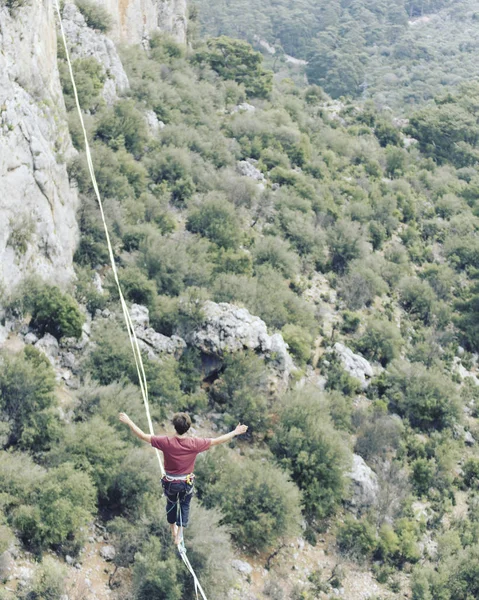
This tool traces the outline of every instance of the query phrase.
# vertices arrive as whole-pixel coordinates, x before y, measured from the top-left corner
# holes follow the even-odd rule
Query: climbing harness
[[[83,134],[88,167],[93,187],[98,204],[105,233],[112,270],[118,291],[123,314],[133,353],[150,434],[154,434],[149,405],[147,380],[140,349],[131,316],[122,291],[108,228],[105,217],[102,201],[95,174],[88,137],[85,126],[80,104],[69,51],[63,26],[59,0],[55,0],[55,6],[57,14],[72,86],[78,115]],[[197,600],[199,592],[204,600],[208,600],[186,554],[186,549],[182,539],[178,549],[181,558],[193,578]],[[159,450],[155,448],[162,478],[165,473]]]

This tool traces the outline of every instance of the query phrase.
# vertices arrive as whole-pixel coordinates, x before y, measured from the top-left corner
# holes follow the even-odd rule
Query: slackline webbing
[[[88,137],[85,126],[80,104],[69,51],[63,26],[59,0],[55,0],[55,5],[70,75],[78,115],[83,134],[88,167],[93,187],[99,207],[107,243],[109,256],[113,274],[118,291],[124,318],[133,353],[150,434],[154,434],[149,405],[147,380],[140,349],[131,316],[122,291],[108,228],[105,217],[102,201],[95,174]],[[186,554],[183,542],[180,543],[179,552],[184,563],[193,578],[197,599],[199,591],[204,600],[208,600]],[[165,473],[159,450],[155,448],[162,477]]]

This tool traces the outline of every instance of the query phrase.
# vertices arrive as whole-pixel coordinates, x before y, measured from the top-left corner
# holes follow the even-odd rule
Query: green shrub
[[[106,9],[102,6],[97,4],[91,0],[75,0],[76,5],[84,17],[88,26],[94,29],[96,29],[102,32],[107,32],[110,28],[112,24],[112,20],[110,15]]]
[[[42,335],[49,333],[58,339],[65,337],[72,337],[79,338],[82,334],[82,326],[84,322],[84,318],[80,311],[77,302],[68,294],[64,294],[58,287],[52,287],[42,286],[35,290],[31,298],[31,311],[32,319],[30,325]]]
[[[47,449],[60,436],[60,427],[57,414],[54,408],[56,403],[54,394],[55,384],[55,374],[47,358],[40,351],[28,345],[23,351],[16,355],[5,355],[1,357],[2,365],[0,372],[0,408],[9,421],[7,445],[17,445],[35,452]]]
[[[243,84],[248,95],[264,98],[268,97],[272,90],[272,72],[264,70],[262,63],[263,59],[261,54],[257,52],[245,41],[222,36],[217,38],[211,38],[207,40],[207,48],[198,52],[195,58],[196,62],[206,63],[223,78],[233,80],[240,84]]]
[[[67,572],[66,566],[60,563],[50,556],[46,556],[36,570],[32,583],[27,585],[27,589],[21,592],[20,600],[34,600],[38,599],[53,600],[59,600],[66,595],[67,589],[67,584],[66,580]]]
[[[371,557],[377,545],[377,540],[376,533],[371,524],[364,520],[360,521],[351,516],[347,516],[342,524],[339,525],[337,531],[337,541],[340,551],[348,555],[357,560],[364,561]]]
[[[288,345],[290,351],[300,364],[306,363],[310,359],[313,340],[311,334],[306,330],[298,325],[286,324],[282,330],[282,334],[285,341]]]
[[[384,367],[394,359],[398,358],[402,343],[401,335],[395,324],[388,321],[376,319],[371,319],[367,322],[365,330],[356,343],[356,348],[369,359],[379,361]]]
[[[291,473],[293,479],[303,492],[303,508],[307,515],[322,518],[332,513],[343,496],[344,490],[344,473],[349,460],[349,452],[340,435],[334,430],[329,416],[327,403],[321,397],[317,390],[309,388],[287,394],[282,403],[279,420],[270,443],[271,448],[279,463]]]
[[[220,247],[226,249],[235,248],[239,245],[241,237],[241,231],[239,226],[238,217],[233,206],[229,203],[219,198],[206,199],[204,203],[190,213],[187,222],[187,227],[189,231],[201,234]]]
[[[463,478],[465,486],[469,488],[479,488],[479,458],[471,457],[466,460],[463,467]]]
[[[9,505],[7,512],[8,518],[17,531],[20,538],[29,549],[40,552],[50,547],[58,547],[62,544],[64,552],[78,551],[77,540],[83,540],[86,526],[93,519],[95,491],[90,479],[86,474],[75,470],[72,464],[64,464],[57,468],[47,471],[37,466],[25,455],[3,453],[0,462],[0,479],[2,490],[10,496]]]
[[[269,424],[269,419],[267,399],[267,374],[264,361],[252,353],[236,353],[227,355],[224,360],[224,367],[219,377],[214,383],[210,390],[210,396],[219,407],[225,411],[227,423],[234,426],[238,421],[245,422],[250,426],[250,431],[265,430]]]
[[[456,422],[460,414],[460,404],[456,389],[453,383],[437,369],[429,369],[422,365],[417,363],[412,364],[400,361],[393,361],[386,374],[385,385],[386,396],[389,400],[391,409],[408,418],[413,426],[424,430],[448,428]]]
[[[93,57],[75,59],[72,64],[80,105],[83,111],[96,111],[104,102],[101,96],[106,78],[103,65]],[[68,67],[65,61],[59,62],[59,73],[67,109],[71,111],[75,109],[75,102],[73,88]]]
[[[256,265],[268,264],[274,269],[280,272],[287,278],[294,278],[297,274],[299,270],[299,263],[297,255],[293,252],[289,244],[285,241],[278,237],[272,236],[268,236],[258,240],[255,244],[253,251],[254,260]]]
[[[300,507],[301,503],[299,491],[282,470],[264,461],[257,461],[245,458],[241,462],[232,461],[203,497],[203,502],[207,507],[214,506],[220,509],[223,515],[222,522],[230,527],[232,536],[239,546],[245,546],[250,552],[266,550],[282,539],[298,533],[301,516]]]
[[[361,230],[357,223],[345,220],[336,223],[328,232],[328,243],[329,247],[331,268],[338,273],[344,273],[352,260],[359,258],[364,254],[364,242]]]
[[[401,280],[399,287],[399,292],[400,302],[403,308],[414,318],[419,319],[427,324],[431,321],[434,301],[435,301],[435,293],[427,282],[412,277]]]
[[[135,107],[135,103],[131,100],[120,100],[111,108],[103,112],[97,125],[96,130],[95,137],[114,149],[125,147],[128,152],[136,155],[142,153],[147,140],[147,128],[145,119],[141,112]]]

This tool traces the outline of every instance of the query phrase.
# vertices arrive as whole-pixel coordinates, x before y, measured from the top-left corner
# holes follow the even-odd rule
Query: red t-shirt
[[[209,449],[211,445],[211,439],[193,438],[195,437],[185,438],[180,438],[173,436],[151,436],[151,445],[164,453],[164,466],[167,473],[173,475],[185,475],[193,472],[197,454]]]

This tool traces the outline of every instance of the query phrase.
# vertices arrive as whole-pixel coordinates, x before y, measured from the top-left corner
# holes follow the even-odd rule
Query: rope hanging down
[[[105,233],[110,261],[118,291],[124,318],[133,353],[150,434],[154,434],[149,405],[147,380],[140,349],[129,310],[124,298],[118,274],[112,246],[103,208],[103,205],[95,174],[88,138],[83,118],[71,61],[62,21],[59,0],[55,0],[55,5],[70,75],[78,115],[83,134],[88,167],[99,208]],[[194,580],[195,589],[197,600],[199,591],[203,600],[207,600],[206,596],[186,554],[186,550],[182,541],[179,551],[181,558]],[[162,477],[165,473],[159,450],[155,449]]]

